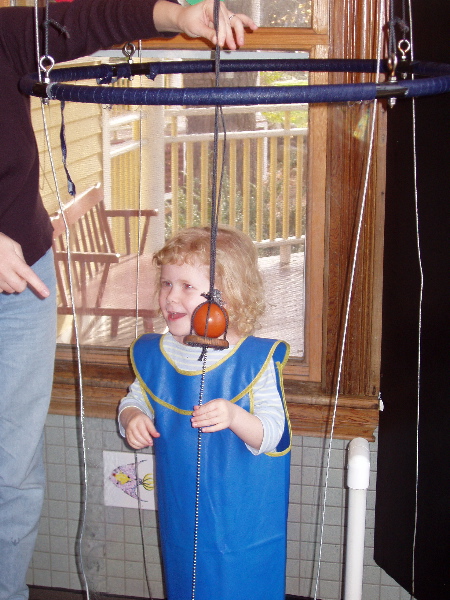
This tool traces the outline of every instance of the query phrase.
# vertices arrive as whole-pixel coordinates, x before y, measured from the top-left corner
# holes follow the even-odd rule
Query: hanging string
[[[139,111],[139,173],[138,196],[138,218],[137,241],[136,272],[136,277],[135,320],[135,338],[138,338],[139,304],[140,278],[140,253],[142,236],[140,227],[142,214],[142,184],[143,162],[143,129],[142,125],[143,117],[143,108],[141,104]],[[145,540],[142,503],[140,489],[140,485],[137,485],[137,491],[138,511],[139,525],[143,555],[144,575],[148,593],[149,600],[153,599],[149,574]],[[137,449],[134,452],[136,480],[138,480],[138,466],[139,462]],[[142,40],[139,40],[138,53],[139,62],[142,62]],[[130,50],[129,61],[132,61],[132,54]]]
[[[135,322],[135,338],[139,337],[138,336],[139,301],[140,273],[140,260],[141,240],[142,236],[140,227],[142,214],[142,184],[143,162],[143,146],[142,142],[143,134],[143,129],[142,125],[143,117],[143,108],[140,104],[139,111],[139,174],[138,197],[138,218],[137,241],[136,275],[136,292],[135,307],[136,311]],[[139,62],[142,62],[142,40],[139,40],[138,54]],[[140,86],[142,81],[140,77]]]
[[[70,194],[73,198],[76,194],[76,188],[74,183],[70,175],[67,165],[67,147],[65,133],[65,122],[64,117],[65,101],[60,101],[61,116],[60,139],[63,166],[65,171],[67,182],[69,195]]]
[[[389,56],[395,55],[398,47],[395,30],[396,30],[396,26],[401,32],[402,38],[399,43],[406,38],[406,34],[410,31],[410,27],[408,27],[406,13],[406,5],[405,0],[402,0],[402,17],[395,17],[395,10],[394,1],[391,1],[389,9],[390,13],[388,24],[389,33],[388,40],[388,52]]]
[[[80,570],[86,594],[86,600],[90,600],[89,588],[85,572],[81,549],[82,545],[86,521],[88,489],[87,460],[85,420],[83,377],[81,359],[81,352],[77,319],[74,295],[73,272],[70,243],[70,230],[66,218],[58,184],[53,155],[45,111],[44,103],[41,101],[41,109],[45,139],[51,167],[59,209],[63,220],[65,232],[68,272],[68,279],[71,302],[71,306],[75,339],[76,361],[78,380],[78,388],[80,399],[80,416],[82,447],[82,466],[84,495],[82,503],[82,508],[80,520],[81,525],[78,539]]]
[[[198,543],[199,521],[200,482],[201,476],[202,442],[202,428],[198,428],[197,435],[196,477],[195,486],[194,520],[193,551],[192,576],[191,600],[195,600],[197,577],[197,565]],[[202,371],[200,385],[198,406],[202,406],[203,402],[207,356],[207,348],[205,348],[203,354]]]
[[[314,600],[317,600],[322,560],[327,502],[327,497],[331,460],[332,444],[333,444],[337,410],[342,376],[350,313],[355,280],[356,267],[358,258],[365,210],[374,145],[375,131],[375,127],[377,119],[377,100],[375,100],[372,106],[372,114],[369,137],[369,145],[364,176],[364,182],[359,212],[353,255],[351,261],[351,266],[344,320],[343,331],[339,355],[338,370],[330,432],[326,463],[324,493],[323,498],[320,531],[320,536],[319,553],[314,595]],[[377,59],[378,65],[381,65],[381,35],[382,31],[381,24],[384,20],[384,11],[382,10],[379,16],[380,20],[380,25],[378,34],[377,53]],[[378,68],[377,80],[381,72]]]
[[[416,421],[416,454],[415,477],[415,499],[414,522],[412,553],[412,571],[411,596],[415,597],[415,563],[417,536],[418,514],[419,465],[419,440],[420,418],[421,380],[421,360],[422,338],[422,319],[423,303],[424,277],[421,248],[420,225],[418,199],[417,170],[417,150],[416,127],[416,108],[415,97],[412,100],[412,121],[413,143],[413,169],[414,191],[416,239],[417,256],[420,279],[418,317],[418,327],[417,334],[418,338],[417,359],[417,398]],[[411,0],[408,0],[410,41],[410,60],[414,61],[413,30],[413,21]]]
[[[38,68],[37,70],[39,82],[42,82],[42,73],[40,68],[39,68],[41,56],[40,50],[39,35],[40,35],[39,30],[39,13],[38,15],[39,7],[39,0],[34,0],[34,18],[35,32],[36,54],[36,61]]]
[[[215,275],[216,253],[216,243],[220,206],[221,194],[223,182],[224,168],[226,157],[226,131],[222,105],[215,105],[213,149],[212,188],[211,217],[211,233],[210,256],[210,299],[214,299]],[[220,87],[220,55],[221,51],[220,46],[216,43],[215,56],[215,87]],[[223,136],[223,146],[222,161],[219,180],[218,173],[219,131],[219,122],[222,126]],[[214,4],[214,23],[216,31],[216,35],[218,38],[218,22],[219,18],[220,2],[216,0]]]
[[[80,399],[80,424],[82,443],[82,480],[84,493],[81,505],[80,528],[78,539],[78,549],[80,569],[80,573],[86,595],[86,600],[90,600],[90,592],[83,562],[82,547],[86,522],[88,491],[87,450],[85,422],[84,393],[80,340],[74,294],[73,273],[71,254],[70,230],[67,222],[61,197],[53,155],[45,111],[45,102],[44,99],[41,103],[41,111],[47,151],[49,157],[58,205],[64,223],[68,270],[68,279],[75,340],[75,347],[78,381],[78,388]],[[35,0],[35,24],[36,40],[37,62],[41,65],[41,56],[39,40],[39,23],[38,0]],[[51,22],[48,18],[49,0],[46,0],[46,11],[47,19],[45,24],[46,56],[48,58],[48,27]],[[41,73],[39,68],[39,78]]]
[[[212,301],[215,297],[216,242],[219,216],[220,200],[222,188],[226,149],[226,132],[223,111],[221,105],[216,105],[214,123],[212,183],[210,247],[210,281],[209,300]],[[202,428],[198,428],[197,437],[196,477],[195,486],[193,553],[191,600],[195,600],[197,577],[197,556],[198,552],[199,518],[200,487],[201,479],[202,439]],[[202,372],[200,384],[199,399],[198,405],[202,406],[203,402],[208,346],[203,346],[200,358],[202,362]],[[218,156],[219,122],[221,122],[224,137],[221,170],[218,178]],[[220,87],[220,47],[217,42],[215,50],[215,86]],[[213,14],[215,32],[218,41],[220,1],[215,0]],[[209,304],[206,323],[209,317]]]
[[[422,319],[424,280],[423,266],[421,255],[420,227],[419,218],[417,179],[417,159],[415,99],[412,99],[412,106],[413,136],[413,153],[414,187],[415,217],[417,258],[420,276],[419,302],[418,311],[418,346],[417,369],[417,399],[416,422],[416,454],[415,477],[415,502],[414,521],[412,569],[412,595],[414,598],[415,590],[415,563],[417,532],[418,516],[418,498],[419,476],[419,438],[420,416],[421,373]]]
[[[149,600],[154,600],[151,592],[150,578],[148,570],[146,551],[144,529],[143,516],[143,512],[141,496],[140,491],[140,482],[138,478],[138,466],[139,462],[137,449],[134,452],[134,461],[135,475],[137,483],[136,490],[137,494],[138,508],[138,513],[140,534],[143,553],[143,561],[145,582],[146,582]]]
[[[76,368],[77,367],[80,414],[80,424],[82,444],[82,470],[83,476],[82,480],[84,493],[81,505],[80,527],[78,539],[80,573],[84,586],[84,590],[86,594],[86,600],[90,600],[90,596],[89,587],[84,567],[82,551],[82,547],[86,522],[88,495],[87,447],[85,421],[84,394],[83,375],[82,371],[80,339],[74,293],[73,274],[73,269],[71,255],[71,248],[70,231],[65,214],[56,173],[48,127],[45,112],[44,104],[42,101],[41,108],[45,139],[51,167],[59,209],[63,220],[65,232],[66,247],[68,271],[68,279],[75,340]]]
[[[62,33],[68,38],[70,38],[70,34],[67,28],[56,21],[50,18],[49,14],[50,0],[46,0],[44,9],[45,13],[45,19],[43,23],[44,31],[44,55],[41,55],[38,51],[38,66],[45,66],[46,63],[54,63],[53,59],[49,53],[49,26],[51,25],[61,33]],[[35,0],[35,18],[36,42],[39,49],[39,23],[37,11],[38,5],[38,0]],[[41,81],[41,77],[39,74],[39,81]]]
[[[412,97],[412,135],[413,157],[413,177],[416,247],[419,275],[418,327],[417,332],[417,396],[416,419],[415,493],[411,572],[411,597],[415,597],[415,577],[416,567],[415,562],[417,538],[418,512],[419,468],[419,441],[420,419],[421,379],[422,320],[423,302],[424,278],[421,250],[419,209],[418,202],[417,169],[416,111],[415,97]],[[406,49],[410,51],[410,61],[414,61],[413,34],[413,24],[411,0],[408,0],[409,21],[406,15],[406,1],[402,0],[402,19],[394,18],[394,2],[391,2],[390,37],[390,47],[395,53],[394,41],[395,37],[394,30],[394,25],[398,24],[402,32],[403,38],[398,44],[400,51],[405,54],[401,43],[407,41]],[[409,31],[409,41],[406,40],[406,35]],[[414,80],[414,73],[410,76]]]

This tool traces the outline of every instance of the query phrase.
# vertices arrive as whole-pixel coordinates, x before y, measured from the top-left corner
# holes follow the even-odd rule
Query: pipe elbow
[[[351,489],[366,489],[369,487],[370,469],[370,456],[369,443],[363,438],[355,438],[350,443],[348,447],[347,476],[347,486]]]

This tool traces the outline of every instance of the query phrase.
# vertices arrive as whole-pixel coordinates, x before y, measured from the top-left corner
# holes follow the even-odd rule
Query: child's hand
[[[201,406],[194,406],[193,416],[191,420],[193,428],[200,428],[201,426],[203,432],[212,432],[221,430],[232,427],[233,420],[237,407],[232,403],[224,399],[219,398],[208,402]]]
[[[120,420],[125,430],[126,439],[129,445],[135,449],[141,449],[149,446],[153,446],[153,438],[161,436],[156,429],[152,420],[139,409],[132,407],[128,407],[121,412]]]
[[[193,416],[191,420],[193,428],[202,428],[202,432],[206,433],[219,431],[228,428],[247,444],[257,450],[260,448],[263,438],[263,427],[260,419],[241,407],[224,399],[219,398],[208,402],[201,406],[194,406]]]

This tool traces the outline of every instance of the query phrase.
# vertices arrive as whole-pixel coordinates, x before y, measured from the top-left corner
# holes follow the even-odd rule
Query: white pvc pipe
[[[350,442],[348,449],[347,484],[349,489],[348,504],[347,539],[344,586],[344,600],[361,600],[362,594],[365,527],[366,505],[366,497],[370,474],[370,454],[368,441],[362,438],[356,438]]]

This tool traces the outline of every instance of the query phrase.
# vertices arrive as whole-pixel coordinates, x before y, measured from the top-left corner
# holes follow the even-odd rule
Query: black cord
[[[209,303],[206,322],[208,321],[211,302],[215,296],[216,242],[217,238],[218,220],[223,179],[226,149],[226,132],[222,106],[216,105],[215,110],[213,148],[212,191],[211,209],[210,254],[210,278]],[[192,577],[191,600],[195,600],[197,577],[197,552],[199,521],[199,504],[202,446],[202,431],[200,427],[198,430],[195,497],[193,564]],[[203,401],[203,393],[205,381],[207,352],[207,346],[203,346],[199,360],[202,360],[203,364],[199,398],[199,406]],[[218,186],[218,154],[219,122],[221,122],[224,135],[224,143],[220,177]],[[220,88],[220,47],[217,42],[215,52],[215,86]],[[213,15],[217,41],[218,37],[220,0],[215,0]]]
[[[223,183],[224,169],[226,157],[226,131],[222,105],[216,105],[215,109],[214,126],[213,151],[212,186],[211,215],[210,267],[210,281],[209,300],[214,299],[216,255],[216,244],[219,214],[221,196]],[[215,87],[220,87],[220,56],[221,50],[219,44],[216,42],[215,55]],[[220,172],[220,179],[218,176],[218,153],[219,131],[219,123],[221,124],[224,137],[223,146],[222,162]],[[218,31],[220,4],[220,0],[215,0],[214,5],[214,24],[217,40],[218,38]]]
[[[401,32],[402,39],[405,39],[406,34],[411,30],[407,24],[406,9],[406,5],[405,0],[402,0],[402,17],[396,17],[394,13],[395,9],[393,0],[390,4],[390,16],[388,24],[389,28],[389,38],[388,43],[390,56],[395,55],[397,50],[397,44],[395,30],[397,26]]]

